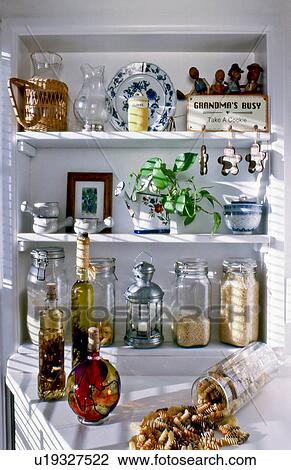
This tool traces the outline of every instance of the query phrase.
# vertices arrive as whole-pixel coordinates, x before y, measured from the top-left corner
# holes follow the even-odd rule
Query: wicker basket
[[[67,130],[67,114],[68,88],[66,84],[60,81],[52,79],[44,79],[36,76],[28,81],[13,77],[8,80],[8,89],[11,102],[18,122],[25,130],[38,131],[63,131]],[[21,101],[18,103],[15,97],[14,90],[14,86],[20,89]]]

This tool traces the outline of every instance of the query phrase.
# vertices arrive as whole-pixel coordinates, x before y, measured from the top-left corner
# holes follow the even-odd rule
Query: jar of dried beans
[[[233,258],[224,259],[223,266],[223,276],[221,286],[220,326],[220,340],[224,343],[242,347],[258,339],[259,325],[259,283],[256,277],[257,264],[255,260],[251,259]]]
[[[207,261],[203,259],[194,258],[192,259],[186,259],[178,260],[175,266],[176,280],[174,288],[172,305],[173,323],[173,333],[174,339],[177,345],[183,347],[190,347],[203,346],[207,345],[210,339],[210,325],[209,314],[211,307],[211,285],[208,276],[208,268]]]

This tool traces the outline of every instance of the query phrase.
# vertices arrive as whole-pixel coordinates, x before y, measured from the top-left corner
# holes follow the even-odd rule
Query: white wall
[[[50,0],[44,3],[37,0],[2,0],[0,4],[1,17],[52,17],[64,19],[74,17],[79,19],[83,17],[89,18],[97,24],[114,24],[118,25],[135,24],[200,24],[203,20],[204,24],[223,24],[234,25],[243,23],[271,24],[273,19],[280,14],[288,0],[246,0],[242,1],[234,0],[206,0],[202,2],[195,0],[181,0],[177,1],[161,0],[134,0],[122,0],[108,0],[104,2],[93,0],[61,0]]]

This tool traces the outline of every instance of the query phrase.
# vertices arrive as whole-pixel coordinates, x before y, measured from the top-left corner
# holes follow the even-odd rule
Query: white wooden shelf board
[[[157,355],[162,349],[138,352],[130,349],[122,364],[117,364],[121,377],[122,390],[120,402],[109,418],[103,425],[95,427],[86,427],[79,424],[74,414],[70,409],[65,399],[54,402],[44,402],[39,400],[37,394],[37,356],[35,350],[32,355],[16,353],[8,360],[6,382],[14,397],[16,411],[15,415],[17,429],[22,429],[24,422],[29,441],[28,446],[33,449],[91,449],[128,449],[128,439],[136,432],[131,426],[132,422],[139,424],[145,414],[154,409],[179,404],[191,403],[191,387],[194,380],[208,367],[227,355],[226,349],[213,357],[202,356],[208,348],[185,350],[179,348],[164,346],[164,351],[172,352],[171,356]],[[291,412],[289,394],[291,379],[290,374],[278,376],[272,383],[265,386],[261,393],[237,414],[239,423],[245,431],[250,432],[250,439],[238,450],[281,449],[290,449],[290,420]],[[119,354],[123,354],[126,348],[119,348]],[[108,348],[103,348],[102,353],[105,357]],[[182,355],[177,352],[181,350]]]
[[[65,148],[72,149],[85,148],[89,149],[96,148],[138,148],[142,147],[147,148],[165,148],[169,147],[193,149],[201,146],[202,132],[183,132],[179,131],[173,132],[96,132],[89,133],[77,132],[36,132],[28,131],[26,132],[18,132],[17,137],[18,151],[28,155],[27,144],[35,149],[41,149],[45,148],[50,149]],[[207,143],[208,147],[224,147],[228,142],[229,137],[227,132],[205,132],[204,139]],[[254,133],[239,133],[237,132],[232,134],[237,147],[246,148],[254,141]],[[260,133],[260,140],[267,143],[270,139],[270,133]]]
[[[136,234],[132,233],[128,234],[109,233],[99,234],[90,234],[90,241],[93,243],[213,243],[236,244],[268,244],[271,238],[267,235],[262,234],[256,235],[243,235],[221,234],[214,235],[208,234]],[[77,234],[67,234],[63,233],[51,234],[19,233],[16,240],[20,243],[46,243],[58,242],[65,243],[76,242]]]

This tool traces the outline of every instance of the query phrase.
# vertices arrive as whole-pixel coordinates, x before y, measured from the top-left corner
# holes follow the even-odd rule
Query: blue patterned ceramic
[[[155,64],[144,62],[129,63],[126,67],[120,69],[112,79],[108,87],[107,92],[111,99],[112,105],[112,112],[111,123],[117,130],[124,131],[128,131],[128,99],[133,96],[136,92],[140,92],[149,99],[149,131],[163,131],[167,125],[170,117],[174,115],[176,102],[176,93],[168,74]]]
[[[262,213],[263,205],[250,201],[232,201],[230,204],[224,205],[224,215],[226,224],[229,229],[232,230],[233,234],[252,234],[256,230],[260,223]]]

